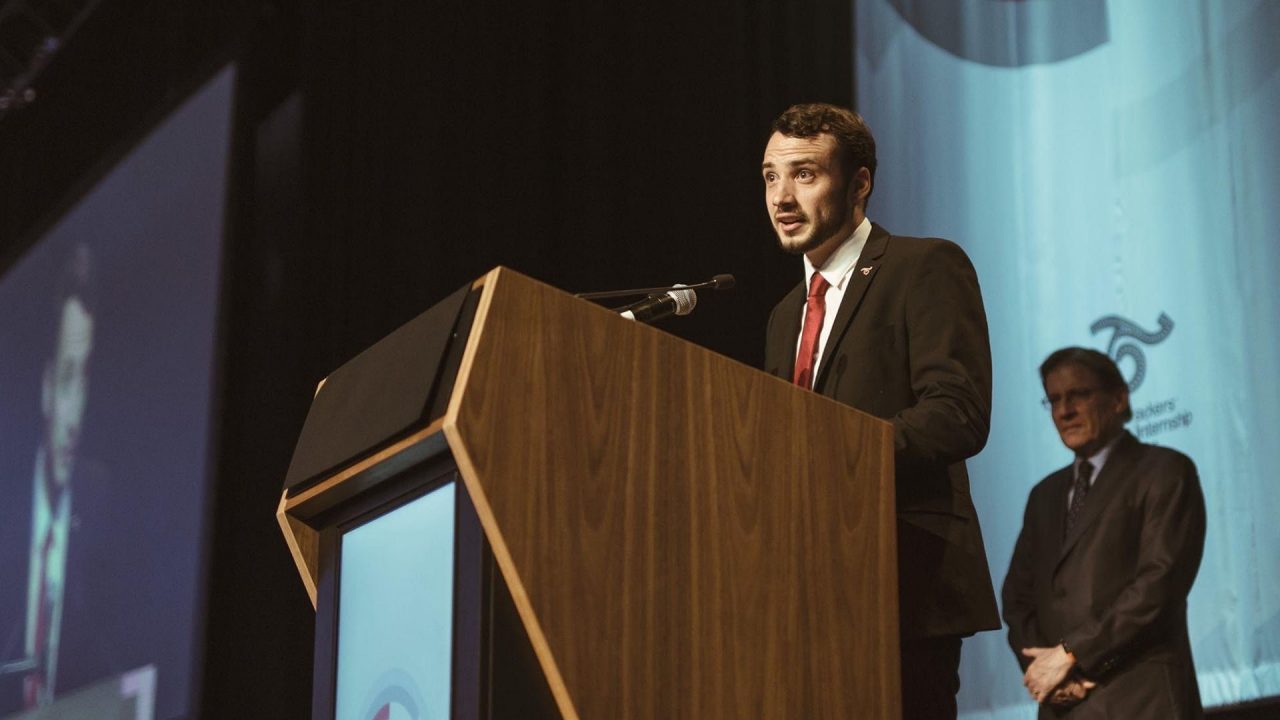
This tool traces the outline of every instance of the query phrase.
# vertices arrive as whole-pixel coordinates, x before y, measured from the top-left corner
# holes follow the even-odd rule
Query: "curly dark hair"
[[[1039,368],[1042,383],[1046,380],[1048,375],[1064,365],[1077,365],[1092,373],[1105,391],[1117,394],[1128,391],[1128,385],[1115,362],[1107,355],[1096,350],[1080,347],[1067,347],[1055,351],[1048,356]],[[1126,422],[1132,418],[1132,407],[1127,403],[1121,417]]]
[[[871,184],[864,202],[864,209],[874,189],[874,181],[877,163],[874,137],[863,118],[856,112],[834,105],[823,103],[805,103],[791,106],[773,122],[771,130],[788,137],[815,138],[823,133],[831,135],[836,140],[840,161],[850,182],[859,168],[866,167],[870,173]]]

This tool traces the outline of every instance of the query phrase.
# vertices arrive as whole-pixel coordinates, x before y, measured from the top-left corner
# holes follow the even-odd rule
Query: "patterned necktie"
[[[1081,462],[1076,469],[1076,473],[1072,489],[1072,496],[1067,515],[1066,532],[1070,532],[1080,513],[1090,488],[1090,482],[1093,472],[1093,467],[1087,460]]]
[[[807,300],[807,306],[793,378],[793,383],[801,387],[812,388],[818,341],[823,325],[825,313],[825,294],[830,285],[821,274],[815,271],[811,279]]]

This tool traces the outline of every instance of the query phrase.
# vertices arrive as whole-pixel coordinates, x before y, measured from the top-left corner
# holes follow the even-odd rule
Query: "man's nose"
[[[770,200],[770,204],[777,208],[789,207],[795,203],[795,199],[793,193],[792,188],[790,183],[785,181],[779,181],[771,191]]]

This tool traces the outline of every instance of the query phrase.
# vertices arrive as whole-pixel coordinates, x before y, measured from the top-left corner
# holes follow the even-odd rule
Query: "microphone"
[[[682,288],[690,290],[709,288],[717,290],[725,290],[734,287],[736,280],[732,274],[718,274],[708,281],[691,285],[679,285],[664,287],[645,288],[611,291],[579,293],[574,297],[588,300],[641,295],[658,295]]]
[[[691,287],[678,286],[660,295],[654,295],[618,310],[622,317],[644,323],[649,323],[666,317],[673,314],[681,316],[690,314],[696,305],[697,295]]]

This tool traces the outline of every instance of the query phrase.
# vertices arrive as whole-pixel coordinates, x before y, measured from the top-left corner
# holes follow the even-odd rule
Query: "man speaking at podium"
[[[976,511],[971,500],[964,460],[979,452],[987,440],[990,414],[991,364],[987,325],[976,273],[962,249],[943,239],[894,236],[865,218],[876,167],[874,138],[859,114],[827,104],[793,105],[774,122],[762,163],[767,211],[783,251],[803,256],[805,279],[775,306],[768,323],[765,367],[769,372],[894,424],[903,718],[955,718],[961,637],[1000,626]]]

